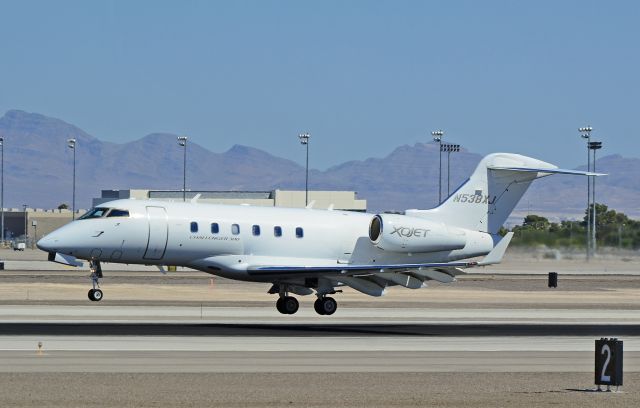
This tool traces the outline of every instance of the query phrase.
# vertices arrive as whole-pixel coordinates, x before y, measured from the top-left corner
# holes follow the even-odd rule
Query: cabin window
[[[102,207],[98,207],[89,211],[79,218],[80,219],[102,218],[106,213],[110,209]]]
[[[260,234],[260,226],[258,225],[253,225],[252,228],[252,232],[254,236],[259,236]]]
[[[125,210],[113,209],[108,213],[107,217],[129,217],[129,211]]]
[[[240,232],[240,226],[237,224],[232,224],[232,228],[231,228],[233,236],[234,235],[238,235]]]
[[[217,223],[212,223],[211,226],[211,233],[214,234],[218,234],[219,232],[219,224]]]
[[[299,238],[303,238],[304,234],[304,232],[302,227],[297,227],[296,230],[296,237]]]
[[[275,226],[274,229],[274,236],[277,237],[281,237],[282,235],[282,228],[279,226]]]
[[[198,223],[196,222],[191,222],[190,225],[190,229],[192,233],[197,233],[198,231]]]

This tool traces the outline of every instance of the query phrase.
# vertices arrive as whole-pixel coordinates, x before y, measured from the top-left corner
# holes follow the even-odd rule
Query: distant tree
[[[70,208],[69,207],[66,203],[62,203],[56,208],[60,210],[66,209]]]
[[[549,228],[550,224],[548,219],[544,217],[536,215],[531,214],[526,216],[523,223],[523,227],[528,229],[541,230],[546,230]]]
[[[522,225],[513,227],[514,236],[513,245],[528,246],[544,244],[548,246],[565,247],[575,246],[582,247],[586,244],[587,218],[585,210],[585,219],[578,221],[569,221],[565,220],[558,223],[549,222],[547,218],[536,215],[528,215],[524,220]],[[606,205],[596,203],[596,215],[597,231],[596,235],[598,246],[603,246],[634,249],[640,248],[640,221],[632,219],[623,213],[609,209]],[[593,205],[589,209],[593,211]]]
[[[596,221],[598,225],[605,225],[618,223],[627,221],[628,219],[626,215],[622,213],[618,213],[614,210],[609,210],[607,205],[596,203]],[[588,210],[585,210],[585,215],[582,222],[586,227],[587,220],[593,213],[593,204],[589,206]]]

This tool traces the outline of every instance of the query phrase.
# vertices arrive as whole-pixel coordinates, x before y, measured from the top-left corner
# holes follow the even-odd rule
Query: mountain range
[[[5,207],[18,207],[24,204],[39,208],[54,208],[63,203],[70,203],[72,190],[72,150],[67,147],[67,139],[76,138],[77,208],[87,208],[102,189],[180,189],[182,185],[182,150],[176,145],[176,134],[155,133],[131,142],[119,144],[99,140],[73,125],[59,119],[12,109],[0,119],[0,136],[4,137]],[[323,171],[310,169],[309,188],[319,190],[356,190],[359,198],[367,199],[369,212],[404,210],[408,208],[431,208],[438,202],[438,145],[433,142],[399,146],[385,157],[346,162]],[[224,153],[211,152],[190,140],[188,145],[187,188],[194,190],[247,190],[304,189],[304,167],[294,162],[248,146],[236,145]],[[515,212],[515,219],[531,212],[556,218],[576,218],[583,215],[586,199],[586,178],[555,175],[536,182],[523,198]],[[597,179],[597,201],[635,217],[640,217],[640,178],[635,176],[640,170],[640,159],[623,157],[616,154],[597,159],[597,169],[610,175]],[[468,177],[483,156],[463,150],[451,155],[451,192]],[[446,195],[446,156],[443,155],[444,194]]]

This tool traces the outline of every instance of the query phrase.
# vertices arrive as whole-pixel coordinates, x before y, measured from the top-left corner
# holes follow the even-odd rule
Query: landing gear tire
[[[325,315],[324,310],[322,304],[322,298],[318,298],[314,303],[314,309],[318,315]]]
[[[317,299],[314,303],[314,310],[320,315],[330,315],[334,314],[337,309],[337,302],[333,298],[329,297],[323,297]]]
[[[279,312],[283,314],[294,314],[298,311],[299,307],[299,303],[296,298],[289,296],[285,296],[278,299],[276,303],[276,307]]]
[[[92,289],[88,291],[88,296],[91,301],[98,301],[102,300],[103,296],[103,294],[102,290],[98,289]]]

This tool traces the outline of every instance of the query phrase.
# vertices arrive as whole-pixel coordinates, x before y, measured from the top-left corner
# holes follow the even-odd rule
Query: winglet
[[[311,201],[307,204],[305,208],[308,209],[312,209],[315,204],[315,202],[317,201],[313,200]]]
[[[498,243],[489,254],[486,255],[484,259],[476,264],[479,266],[484,266],[493,264],[497,264],[501,262],[503,258],[507,248],[513,236],[514,232],[508,232]]]

